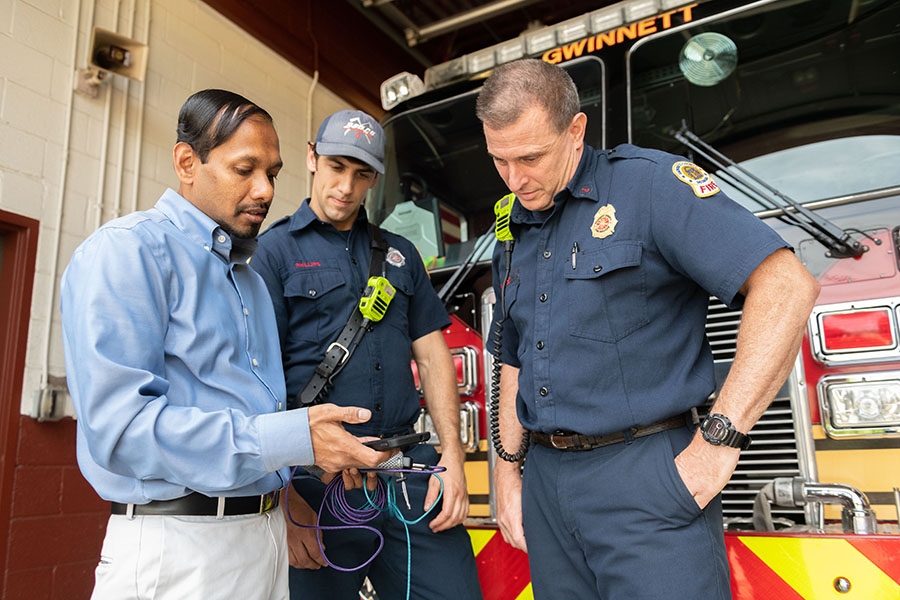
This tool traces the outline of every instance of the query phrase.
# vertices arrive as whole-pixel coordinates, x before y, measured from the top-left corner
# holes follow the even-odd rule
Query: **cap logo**
[[[344,136],[351,132],[357,138],[365,137],[366,141],[371,145],[371,140],[375,137],[376,133],[370,122],[363,123],[359,117],[353,117],[343,126]]]

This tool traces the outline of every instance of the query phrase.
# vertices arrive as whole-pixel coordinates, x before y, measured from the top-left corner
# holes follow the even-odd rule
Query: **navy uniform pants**
[[[290,568],[290,595],[292,600],[358,600],[358,593],[367,575],[381,600],[404,600],[407,596],[407,566],[411,565],[410,598],[433,600],[481,600],[482,596],[470,536],[462,525],[440,533],[432,533],[427,524],[441,511],[440,501],[428,516],[417,524],[408,526],[409,536],[403,523],[393,516],[382,514],[365,524],[380,531],[384,537],[384,546],[376,558],[365,568],[349,572],[343,572],[329,567],[313,570]],[[332,563],[345,568],[357,567],[367,561],[378,547],[378,538],[373,532],[362,530],[335,531],[327,530],[322,534],[326,557]],[[415,521],[422,513],[429,476],[422,474],[408,474],[406,483],[412,510],[407,510],[399,485],[391,478],[387,478],[388,485],[395,486],[396,501],[406,521]],[[317,481],[300,480],[297,484],[306,500],[315,508],[320,507],[324,485]],[[415,462],[434,465],[437,459],[436,451],[428,445],[420,445],[405,453],[413,457]],[[346,495],[349,505],[358,508],[366,506],[362,490],[350,490]],[[341,524],[329,516],[323,523],[329,525]]]
[[[563,598],[613,600],[730,600],[729,569],[725,550],[720,495],[701,512],[677,471],[673,459],[690,441],[693,432],[688,427],[653,434],[626,444],[622,443],[581,452],[566,452],[534,445],[527,456],[523,476],[523,516],[534,595],[537,600]]]

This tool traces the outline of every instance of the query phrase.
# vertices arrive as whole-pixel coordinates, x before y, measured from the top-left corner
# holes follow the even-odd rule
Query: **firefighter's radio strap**
[[[313,375],[305,386],[289,404],[288,409],[308,407],[321,402],[330,390],[333,380],[346,364],[372,324],[382,319],[396,291],[385,276],[387,248],[379,228],[369,223],[371,253],[369,275],[366,287],[358,304],[354,309],[347,323],[335,341],[327,349],[324,358],[314,371]]]

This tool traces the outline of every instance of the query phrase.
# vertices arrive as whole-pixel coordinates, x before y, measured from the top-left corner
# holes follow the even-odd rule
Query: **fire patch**
[[[594,238],[602,239],[608,237],[614,233],[618,221],[615,215],[615,209],[610,203],[601,208],[595,213],[591,227],[591,233]]]
[[[703,198],[711,196],[719,192],[720,188],[708,173],[698,166],[693,163],[686,161],[680,161],[673,164],[672,171],[679,180],[691,186],[696,196]]]

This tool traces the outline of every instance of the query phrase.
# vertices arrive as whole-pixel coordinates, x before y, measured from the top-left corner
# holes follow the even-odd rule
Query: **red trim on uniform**
[[[782,600],[803,600],[802,596],[775,573],[769,566],[738,539],[733,536],[726,536],[726,547],[731,573],[731,588],[733,600],[757,600],[761,598],[768,598]]]
[[[515,600],[530,582],[530,573],[526,554],[506,543],[498,531],[478,554],[476,558],[482,592],[485,600]]]

